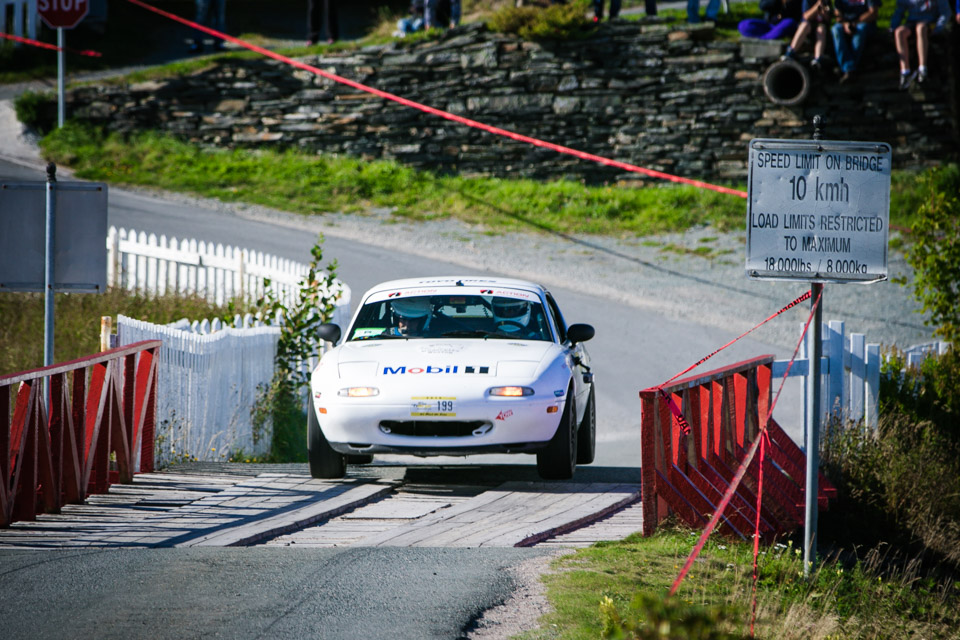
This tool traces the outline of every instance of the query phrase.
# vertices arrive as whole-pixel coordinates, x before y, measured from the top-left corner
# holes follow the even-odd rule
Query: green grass
[[[229,150],[202,148],[156,132],[141,132],[125,137],[69,122],[67,126],[50,134],[41,142],[47,159],[72,167],[81,178],[118,184],[147,186],[236,202],[246,202],[309,215],[339,212],[365,215],[371,207],[389,208],[398,219],[423,220],[452,217],[483,225],[495,233],[524,230],[621,236],[643,236],[680,231],[706,223],[721,231],[742,230],[745,226],[746,203],[742,198],[665,182],[644,188],[612,186],[588,186],[572,181],[543,182],[492,178],[466,178],[414,170],[392,161],[369,162],[353,158],[311,154],[297,150]],[[920,199],[915,172],[894,172],[891,191],[891,226],[908,228]],[[956,177],[958,166],[951,165],[947,174]]]
[[[601,543],[557,559],[544,579],[554,611],[540,620],[540,630],[522,635],[529,640],[542,638],[595,639],[616,627],[636,630],[629,638],[693,638],[748,637],[752,578],[752,543],[736,542],[717,537],[711,538],[673,599],[664,606],[664,599],[700,533],[667,525],[648,539],[635,535],[619,542]],[[792,543],[762,547],[759,562],[758,613],[756,632],[757,638],[955,638],[960,624],[960,594],[952,581],[920,577],[908,565],[892,566],[876,553],[824,560],[808,579],[802,578],[802,558]],[[667,618],[673,634],[664,636],[645,628],[644,621]],[[697,635],[692,629],[692,620],[712,620],[708,635]]]
[[[194,320],[224,316],[227,308],[213,305],[198,297],[186,296],[149,297],[113,288],[102,294],[55,294],[54,350],[57,363],[93,354],[99,352],[100,316],[112,316],[115,327],[117,314],[161,324],[173,322],[185,317]],[[1,292],[0,297],[0,362],[0,375],[33,369],[43,365],[44,329],[44,295],[37,293],[19,293]]]
[[[387,207],[403,219],[414,220],[454,217],[473,223],[481,223],[498,232],[526,229],[540,229],[567,233],[649,235],[709,223],[721,230],[743,228],[745,216],[744,199],[689,187],[667,184],[650,188],[589,187],[573,181],[548,182],[443,176],[417,171],[389,161],[368,162],[345,157],[319,156],[299,151],[239,150],[207,150],[157,133],[145,132],[126,138],[116,134],[105,136],[90,128],[72,124],[50,134],[42,143],[45,157],[76,170],[78,177],[118,184],[144,185],[233,201],[259,204],[304,214],[319,214],[335,211],[363,214],[371,207]]]

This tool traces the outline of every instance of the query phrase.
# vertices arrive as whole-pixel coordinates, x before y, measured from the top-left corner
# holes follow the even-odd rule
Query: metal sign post
[[[65,119],[64,78],[65,74],[65,37],[64,30],[74,28],[89,13],[89,0],[37,0],[36,9],[39,16],[50,28],[56,29],[58,50],[57,63],[58,71],[57,76],[58,98],[58,127],[63,127]]]
[[[65,66],[65,42],[64,29],[61,27],[57,27],[57,43],[58,47],[57,58],[58,63],[57,66],[58,71],[57,76],[58,98],[58,128],[63,128],[65,120],[65,101],[64,88]]]
[[[887,279],[887,261],[891,157],[890,145],[883,143],[820,140],[821,117],[816,117],[814,140],[754,139],[750,143],[748,193],[746,272],[750,278],[811,282],[811,305],[816,305],[808,337],[808,369],[806,447],[804,574],[808,577],[816,562],[817,511],[820,420],[823,283],[871,283]]]
[[[807,406],[806,443],[805,521],[804,536],[804,576],[808,577],[816,561],[817,549],[817,529],[818,507],[817,501],[818,491],[820,411],[822,332],[823,283],[811,283],[811,307],[816,306],[807,338],[809,359],[807,390]]]

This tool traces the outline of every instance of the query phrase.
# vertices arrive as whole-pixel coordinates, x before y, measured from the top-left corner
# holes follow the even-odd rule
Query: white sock
[[[925,65],[920,65],[918,68],[919,73],[924,74],[926,73],[927,69]]]

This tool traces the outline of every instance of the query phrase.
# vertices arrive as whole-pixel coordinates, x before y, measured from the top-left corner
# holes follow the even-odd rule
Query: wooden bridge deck
[[[32,548],[241,546],[255,544],[311,546],[413,546],[454,547],[559,545],[582,546],[601,540],[619,539],[641,529],[638,485],[597,483],[551,483],[511,481],[492,486],[413,483],[369,474],[352,474],[343,480],[318,481],[301,471],[286,472],[281,466],[253,475],[219,472],[214,464],[197,472],[167,471],[136,476],[132,485],[113,485],[108,493],[89,497],[86,504],[65,506],[60,514],[42,514],[33,522],[20,522],[0,531],[0,548]]]

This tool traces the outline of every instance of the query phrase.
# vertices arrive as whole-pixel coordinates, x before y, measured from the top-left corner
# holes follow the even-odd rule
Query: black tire
[[[594,387],[591,385],[584,416],[577,433],[577,464],[589,464],[594,461],[596,453],[596,417]]]
[[[346,464],[352,464],[359,465],[368,464],[372,462],[374,458],[373,454],[351,454],[345,456]]]
[[[314,407],[310,406],[308,410],[308,432],[307,436],[308,454],[311,476],[318,479],[343,478],[347,469],[344,456],[334,451],[323,434],[318,421]]]
[[[565,480],[573,477],[577,458],[577,428],[574,396],[572,386],[568,392],[568,397],[556,433],[546,448],[537,453],[537,467],[539,475],[544,479],[550,479]]]

